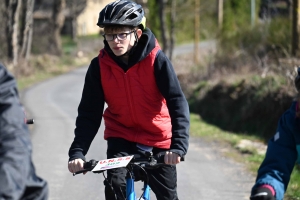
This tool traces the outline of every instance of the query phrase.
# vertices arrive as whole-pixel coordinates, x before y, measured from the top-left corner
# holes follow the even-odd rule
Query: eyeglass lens
[[[104,36],[105,40],[110,41],[114,40],[116,38],[120,41],[125,40],[129,34],[131,34],[133,31],[126,33],[110,34],[104,34]]]

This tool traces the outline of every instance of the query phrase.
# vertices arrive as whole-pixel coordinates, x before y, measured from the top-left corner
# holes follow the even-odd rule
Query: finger
[[[71,166],[71,162],[68,162],[68,170],[72,173],[73,173],[72,170]]]
[[[177,164],[181,162],[181,157],[179,155],[177,158]]]
[[[175,165],[179,163],[180,161],[180,156],[178,154],[174,153],[170,154],[172,155],[172,160],[171,164]]]
[[[74,168],[74,161],[70,161],[72,162],[69,162],[68,167],[70,172],[73,173],[74,173],[75,169]]]
[[[168,157],[168,164],[172,165],[173,163],[173,153],[171,152],[169,152]]]
[[[174,163],[174,156],[175,156],[171,151],[169,154],[169,164],[173,165]]]
[[[83,166],[79,159],[76,159],[75,164],[75,169],[76,171],[75,172],[79,171],[83,169]]]
[[[179,156],[175,153],[172,153],[172,165],[176,165],[177,163],[177,156]]]
[[[169,152],[167,151],[164,157],[164,160],[165,164],[169,164]]]

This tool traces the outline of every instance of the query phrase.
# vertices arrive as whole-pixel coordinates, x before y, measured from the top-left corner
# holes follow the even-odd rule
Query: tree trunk
[[[293,0],[293,29],[292,46],[292,55],[296,57],[300,56],[300,43],[299,45],[300,39],[300,16],[299,12],[300,8],[299,0]]]
[[[13,35],[15,20],[14,22],[15,16],[15,15],[17,8],[18,4],[17,0],[7,0],[5,1],[6,5],[6,14],[5,16],[6,20],[6,25],[7,47],[8,49],[7,54],[8,58],[12,60],[13,58]]]
[[[53,21],[49,23],[52,24],[52,35],[50,35],[49,40],[49,53],[60,56],[62,54],[61,35],[60,37],[61,28],[62,28],[64,23],[65,17],[63,12],[66,5],[66,4],[65,0],[54,0],[53,9],[52,20]]]
[[[220,31],[222,29],[223,21],[223,0],[217,0],[218,3],[217,4],[218,10],[217,8],[218,18],[218,27]]]
[[[79,14],[83,12],[87,5],[87,0],[66,0],[66,5],[69,9],[70,10],[70,14],[72,30],[71,36],[73,41],[76,42],[77,42],[77,19],[79,15]]]
[[[77,17],[78,16],[73,16],[71,20],[72,20],[72,40],[75,42],[77,42],[77,19],[76,21]]]
[[[21,0],[7,0],[6,3],[6,20],[7,22],[6,27],[7,43],[7,47],[8,49],[7,54],[8,58],[12,61],[14,71],[18,63],[18,54],[19,48],[18,44],[19,28],[19,18],[22,2]]]
[[[25,18],[23,31],[22,46],[20,56],[22,56],[27,62],[29,58],[31,51],[32,36],[33,18],[33,14],[34,0],[27,0],[27,2],[26,6],[24,5]]]
[[[31,49],[31,44],[33,17],[33,12],[34,0],[27,0],[26,4],[22,4],[23,0],[5,0],[6,10],[5,18],[6,24],[6,32],[5,30],[6,36],[5,36],[7,43],[7,56],[9,60],[12,64],[12,71],[16,77],[21,73],[28,72],[28,61]],[[22,65],[18,64],[21,63]]]
[[[195,31],[194,35],[195,39],[194,44],[194,61],[197,65],[199,62],[199,41],[200,29],[199,31],[200,27],[200,0],[195,0],[195,24],[194,31]]]
[[[171,3],[171,20],[170,37],[171,39],[170,40],[169,57],[170,60],[172,60],[174,47],[175,45],[175,32],[176,16],[176,0],[173,0]]]
[[[168,48],[167,40],[166,35],[166,31],[165,14],[165,5],[164,0],[158,0],[159,2],[159,14],[161,27],[161,31],[162,47],[162,51],[165,52]]]

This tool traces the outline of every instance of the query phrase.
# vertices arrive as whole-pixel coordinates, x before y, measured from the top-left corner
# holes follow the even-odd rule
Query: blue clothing
[[[260,185],[267,184],[272,186],[276,192],[275,196],[277,200],[282,200],[287,187],[290,180],[290,176],[295,165],[296,161],[300,161],[299,157],[300,147],[300,118],[296,118],[296,110],[297,102],[293,102],[291,106],[281,117],[278,123],[277,131],[273,137],[269,140],[266,155],[264,160],[258,170],[258,173],[255,185],[253,186],[252,190]]]

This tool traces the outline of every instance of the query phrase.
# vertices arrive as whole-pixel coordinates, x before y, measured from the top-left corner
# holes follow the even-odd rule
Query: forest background
[[[191,134],[206,137],[222,138],[233,147],[237,147],[240,142],[246,139],[255,142],[266,144],[269,138],[275,133],[278,119],[283,112],[290,107],[292,101],[297,95],[293,82],[300,64],[299,55],[299,41],[300,22],[298,14],[299,6],[299,0],[174,0],[135,0],[144,6],[147,19],[147,25],[154,33],[161,44],[163,50],[173,63],[175,69],[179,70],[178,76],[190,106],[192,123]],[[0,2],[0,60],[16,78],[18,82],[19,89],[23,90],[40,81],[69,71],[78,67],[86,66],[103,46],[102,42],[101,29],[97,34],[80,36],[77,33],[76,19],[86,8],[90,0],[6,0]],[[250,170],[255,173],[264,156],[253,144],[239,149],[242,154],[242,158],[247,160]],[[300,178],[299,170],[296,165],[287,193],[287,199],[295,199],[300,198],[300,191],[297,182]],[[194,43],[194,53],[173,56],[174,47],[187,43]],[[210,41],[214,46],[214,50],[200,51],[198,43],[203,41]],[[33,16],[40,11],[48,16],[45,20],[41,21]],[[69,21],[70,31],[65,31]]]

